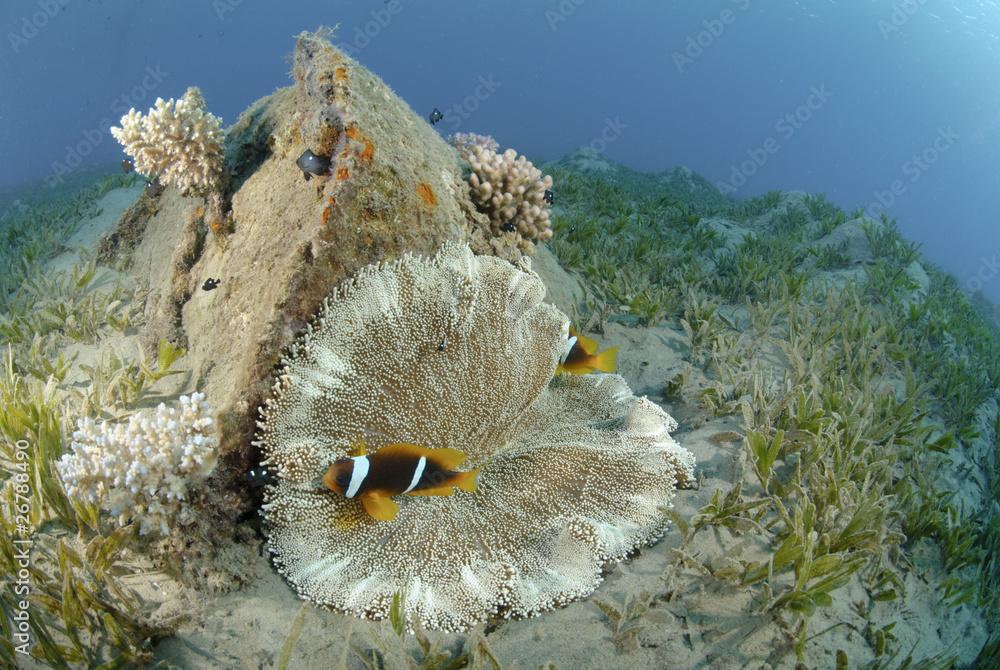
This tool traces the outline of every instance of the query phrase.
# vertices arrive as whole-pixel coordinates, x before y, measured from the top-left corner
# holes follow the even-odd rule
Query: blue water
[[[614,160],[648,172],[685,164],[738,197],[778,188],[823,192],[848,211],[861,207],[896,217],[905,236],[922,242],[925,255],[956,275],[962,285],[1000,301],[1000,201],[995,197],[1000,151],[1000,89],[995,85],[1000,59],[1000,8],[992,1],[897,0],[807,1],[712,0],[695,2],[564,0],[495,2],[403,0],[267,2],[263,0],[3,0],[0,17],[0,191],[34,179],[57,184],[86,167],[116,164],[122,152],[107,130],[131,105],[145,111],[157,96],[178,98],[190,84],[200,86],[211,110],[230,124],[250,102],[290,82],[286,60],[298,31],[340,23],[336,41],[387,82],[420,113],[443,110],[442,133],[468,129],[489,133],[535,160],[553,159],[587,144]]]

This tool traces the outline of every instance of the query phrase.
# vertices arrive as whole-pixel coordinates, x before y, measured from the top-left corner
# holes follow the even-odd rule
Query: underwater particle
[[[437,199],[430,185],[422,181],[418,186],[417,189],[418,194],[423,202],[429,207],[433,208],[437,203]]]
[[[129,158],[122,159],[121,166],[122,172],[127,174],[132,172],[135,170],[135,166],[133,160]]]
[[[475,492],[478,470],[455,471],[467,459],[465,454],[456,449],[447,448],[435,449],[412,444],[388,444],[372,455],[366,454],[362,442],[358,455],[339,459],[332,464],[323,477],[324,486],[348,499],[358,497],[369,517],[382,521],[393,521],[400,507],[391,498],[398,495],[410,495],[451,496],[455,487],[468,492]]]
[[[221,282],[221,279],[218,279],[209,277],[202,285],[202,290],[207,291],[213,290],[219,286]]]
[[[145,192],[149,197],[154,198],[162,194],[166,187],[161,182],[157,176],[152,179],[147,181],[145,187]]]
[[[544,200],[547,204],[552,205],[554,201],[554,192],[550,189],[546,189],[543,196]]]
[[[569,339],[563,355],[557,368],[557,373],[586,374],[597,372],[613,373],[616,369],[617,355],[617,346],[598,353],[598,344],[592,339],[577,333],[574,328],[570,326],[569,333]]]
[[[677,424],[650,400],[635,397],[619,375],[552,375],[568,341],[568,318],[543,300],[544,286],[537,276],[492,256],[474,256],[467,246],[447,242],[433,258],[405,255],[393,263],[369,266],[329,295],[317,317],[284,356],[271,397],[261,407],[256,442],[278,481],[265,489],[262,511],[269,550],[280,573],[303,598],[365,619],[387,618],[395,593],[401,593],[407,619],[431,628],[462,630],[495,616],[528,617],[588,595],[599,585],[605,566],[658,539],[670,524],[662,510],[669,508],[676,487],[693,481],[694,457],[669,436]],[[358,499],[343,497],[321,483],[332,465],[352,456],[352,448],[363,439],[375,460],[381,450],[401,443],[461,451],[468,457],[462,468],[479,471],[476,490],[445,496],[400,496],[390,501],[399,508],[387,522],[372,518]]]
[[[443,120],[444,116],[442,112],[438,108],[434,108],[429,115],[429,120],[431,125],[435,125],[442,120]]]
[[[322,176],[329,173],[331,162],[331,158],[314,154],[310,149],[306,149],[297,160],[296,165],[302,170],[305,181],[309,181],[312,176]]]

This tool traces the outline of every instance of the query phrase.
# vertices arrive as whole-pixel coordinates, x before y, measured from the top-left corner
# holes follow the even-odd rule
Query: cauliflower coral
[[[191,86],[180,100],[158,98],[154,106],[145,116],[133,108],[120,121],[121,127],[111,127],[111,133],[124,147],[125,151],[134,161],[136,171],[149,177],[158,177],[163,185],[174,186],[186,193],[206,194],[219,188],[223,173],[223,134],[220,118],[207,112],[200,90]]]
[[[65,455],[55,464],[69,496],[87,503],[103,505],[124,526],[131,518],[138,521],[140,534],[156,531],[166,535],[174,523],[186,524],[192,511],[187,505],[190,488],[207,477],[215,467],[217,441],[210,409],[203,393],[179,397],[180,408],[168,408],[162,402],[151,416],[136,413],[125,423],[97,423],[88,417],[79,421],[71,443],[72,452]]]
[[[489,216],[491,231],[495,236],[514,232],[519,238],[519,246],[525,254],[533,251],[532,241],[545,241],[553,237],[549,221],[550,201],[546,194],[553,185],[551,176],[544,174],[522,155],[511,149],[499,154],[486,144],[473,142],[466,157],[472,169],[469,178],[473,199],[479,209]]]

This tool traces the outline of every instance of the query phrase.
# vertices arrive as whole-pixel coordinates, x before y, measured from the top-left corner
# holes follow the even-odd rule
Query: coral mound
[[[111,133],[124,147],[127,154],[134,159],[136,172],[152,177],[157,176],[163,184],[176,187],[183,192],[207,193],[217,189],[223,173],[223,133],[220,119],[206,111],[205,102],[198,87],[190,87],[180,100],[158,98],[154,106],[145,116],[133,108],[120,121],[121,127],[111,127]]]
[[[217,441],[210,409],[202,393],[179,397],[180,409],[168,408],[161,402],[152,417],[139,414],[131,416],[126,423],[96,423],[90,418],[81,419],[71,441],[72,453],[65,454],[56,465],[69,497],[93,504],[101,504],[124,525],[131,517],[138,521],[140,534],[157,531],[165,535],[174,524],[189,524],[192,511],[186,504],[190,487],[206,478],[215,467]]]
[[[499,236],[507,232],[516,232],[521,238],[518,245],[524,253],[531,253],[533,249],[532,241],[545,241],[553,237],[549,219],[550,206],[545,197],[545,192],[552,187],[552,176],[545,175],[523,156],[519,156],[512,148],[500,154],[481,143],[472,143],[468,157],[472,172],[469,177],[473,199],[480,208],[489,216],[492,233]]]
[[[292,339],[319,308],[332,287],[378,259],[399,257],[405,252],[433,253],[446,240],[468,240],[473,231],[489,230],[485,215],[476,212],[454,149],[379,78],[325,40],[325,31],[299,35],[292,60],[295,82],[252,104],[225,133],[226,199],[231,205],[231,219],[212,217],[222,208],[212,202],[196,202],[169,188],[115,235],[136,242],[105,252],[115,264],[130,265],[147,289],[141,339],[151,353],[163,338],[187,349],[186,365],[215,408],[221,458],[226,466],[217,473],[222,485],[245,492],[244,472],[260,457],[250,446],[255,430],[256,409],[268,392],[275,364]],[[330,174],[306,181],[296,162],[306,149],[331,157]],[[217,291],[199,289],[210,276],[223,280]],[[251,495],[241,496],[237,513],[248,511]],[[223,334],[218,324],[235,324]]]
[[[692,480],[693,457],[669,436],[676,423],[652,402],[634,397],[620,376],[607,375],[552,378],[558,359],[566,344],[568,321],[555,307],[542,303],[545,288],[539,278],[495,257],[476,257],[463,245],[447,243],[433,259],[406,255],[394,264],[370,266],[328,298],[316,319],[286,357],[272,396],[262,407],[257,444],[278,473],[277,483],[267,488],[263,513],[275,565],[300,595],[322,605],[366,618],[387,617],[394,593],[401,592],[409,620],[431,628],[461,630],[494,616],[529,616],[590,594],[598,585],[604,565],[659,537],[668,525],[662,509],[669,506],[676,486]],[[479,491],[444,497],[397,497],[401,510],[392,522],[370,520],[359,504],[325,489],[319,481],[327,466],[363,438],[371,451],[396,441],[460,449],[469,455],[466,467],[480,467]]]

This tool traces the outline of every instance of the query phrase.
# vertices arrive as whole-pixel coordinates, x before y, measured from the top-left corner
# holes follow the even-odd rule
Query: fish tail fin
[[[594,366],[596,370],[609,373],[613,373],[616,372],[618,348],[614,347],[600,353],[595,356]]]
[[[473,492],[477,491],[477,480],[479,472],[478,468],[470,471],[456,473],[451,484],[464,491]]]

